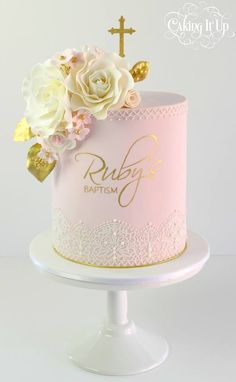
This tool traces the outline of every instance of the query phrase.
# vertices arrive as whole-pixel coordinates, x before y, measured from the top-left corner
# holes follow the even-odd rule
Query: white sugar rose
[[[133,88],[134,84],[133,78],[129,71],[128,66],[125,59],[116,54],[105,53],[97,49],[93,50],[87,49],[89,50],[83,52],[83,61],[74,68],[72,68],[70,73],[66,80],[66,83],[71,96],[70,100],[72,111],[76,111],[80,109],[88,110],[91,113],[98,119],[106,119],[108,110],[113,110],[121,108],[124,105],[126,96],[129,89]]]
[[[33,132],[42,136],[50,136],[55,132],[58,125],[63,121],[66,109],[66,105],[68,105],[67,94],[67,90],[65,86],[65,75],[61,69],[49,60],[42,64],[37,64],[32,70],[29,76],[24,80],[22,90],[24,98],[26,102],[26,111],[25,116]]]

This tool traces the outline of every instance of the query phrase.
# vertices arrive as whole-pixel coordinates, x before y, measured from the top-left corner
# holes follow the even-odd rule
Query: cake
[[[25,116],[17,126],[15,133],[15,140],[26,140],[34,137],[37,141],[29,150],[27,160],[27,168],[38,180],[43,181],[52,170],[52,244],[55,254],[77,263],[99,267],[137,267],[160,263],[174,259],[183,253],[187,244],[186,225],[186,129],[187,103],[185,97],[174,93],[156,92],[139,92],[134,89],[134,83],[145,77],[149,68],[147,61],[138,62],[131,70],[124,58],[112,53],[106,53],[96,48],[87,48],[81,52],[69,49],[42,64],[36,65],[23,84],[23,94],[27,104]]]

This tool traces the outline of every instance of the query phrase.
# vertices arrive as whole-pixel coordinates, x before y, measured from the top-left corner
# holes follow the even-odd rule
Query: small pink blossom
[[[73,68],[75,68],[79,63],[83,63],[84,61],[83,52],[79,52],[75,49],[74,48],[72,49],[69,48],[67,49],[61,53],[57,54],[54,60],[52,60],[56,62],[55,63],[60,65],[63,64],[68,65]]]
[[[70,58],[68,62],[68,63],[72,68],[76,67],[79,63],[83,63],[84,61],[83,53],[81,52],[74,52],[72,56]]]
[[[74,129],[80,129],[86,127],[86,126],[91,124],[91,115],[90,113],[86,111],[80,110],[72,117],[72,121]]]
[[[47,161],[50,165],[50,163],[54,163],[53,162],[58,160],[58,155],[52,151],[48,151],[44,148],[42,147],[39,153],[38,152],[38,157],[45,161]]]
[[[72,134],[59,131],[54,134],[48,137],[37,137],[37,140],[39,144],[41,144],[43,150],[42,155],[46,153],[52,153],[52,157],[53,157],[55,153],[55,157],[56,155],[63,152],[66,150],[72,150],[76,145],[75,137]]]
[[[68,130],[71,137],[71,139],[76,139],[74,140],[80,141],[84,140],[87,135],[89,134],[90,130],[90,126],[92,121],[91,118],[91,113],[90,113],[85,110],[80,110],[75,114],[73,114],[72,118],[71,123],[68,124],[67,129]]]
[[[82,50],[86,53],[90,53],[96,56],[96,58],[98,58],[104,55],[104,50],[103,50],[100,48],[96,46],[93,46],[85,45]]]
[[[76,138],[79,142],[80,141],[84,140],[87,135],[89,134],[90,130],[89,128],[84,128],[80,129],[78,133],[76,134]]]
[[[90,130],[89,128],[80,128],[82,129],[77,129],[75,130],[74,128],[73,132],[70,133],[70,137],[71,137],[70,139],[79,141],[83,141],[88,134],[89,134]]]
[[[62,146],[65,140],[65,139],[62,135],[54,134],[56,135],[52,135],[51,140],[51,144],[52,142],[53,146],[58,147]]]

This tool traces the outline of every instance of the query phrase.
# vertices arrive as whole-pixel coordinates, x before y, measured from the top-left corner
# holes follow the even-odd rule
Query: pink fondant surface
[[[69,221],[74,224],[81,220],[85,223],[93,225],[112,219],[120,219],[138,227],[144,226],[146,222],[151,222],[158,226],[170,216],[176,209],[185,215],[186,201],[185,191],[186,187],[186,110],[179,113],[168,112],[170,106],[186,103],[185,98],[176,94],[147,92],[142,94],[143,103],[138,107],[143,110],[142,118],[134,116],[122,119],[112,118],[101,121],[94,120],[91,132],[85,140],[76,149],[62,154],[53,174],[53,208],[61,209]],[[98,183],[98,187],[118,188],[118,193],[106,193],[99,191],[84,192],[84,187],[92,187],[96,186],[88,176],[84,179],[87,169],[91,164],[93,172],[100,169],[104,160],[108,168],[107,173],[112,172],[115,168],[117,176],[124,158],[132,144],[139,139],[129,154],[127,164],[137,164],[128,167],[127,171],[144,169],[144,174],[147,174],[148,168],[154,161],[158,161],[157,170],[153,177],[141,179],[133,200],[128,206],[122,207],[118,202],[119,193],[128,183],[137,178],[129,176],[125,179],[115,180],[110,177],[105,180],[101,179],[102,171],[92,175],[94,182]],[[135,181],[122,193],[124,205],[134,193]],[[159,108],[158,113],[150,118],[150,109]],[[77,160],[74,159],[78,153]],[[119,111],[120,116],[123,111]]]

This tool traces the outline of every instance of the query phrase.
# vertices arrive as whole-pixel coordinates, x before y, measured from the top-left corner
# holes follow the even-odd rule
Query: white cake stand
[[[136,326],[134,322],[127,318],[127,290],[141,288],[160,287],[173,284],[188,279],[199,272],[209,257],[209,250],[208,243],[202,238],[196,234],[188,232],[188,248],[183,255],[176,259],[165,263],[146,267],[117,269],[99,268],[77,264],[62,258],[53,251],[51,243],[51,233],[47,231],[36,236],[31,243],[30,248],[31,259],[38,269],[54,279],[67,284],[73,284],[79,287],[107,290],[107,307],[108,313],[106,319],[99,329],[90,328],[80,336],[77,346],[70,352],[69,357],[80,367],[92,372],[107,375],[129,375],[144,372],[160,365],[166,358],[168,354],[168,345],[165,339]]]

